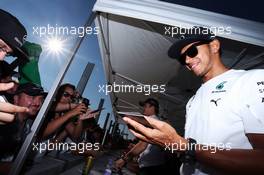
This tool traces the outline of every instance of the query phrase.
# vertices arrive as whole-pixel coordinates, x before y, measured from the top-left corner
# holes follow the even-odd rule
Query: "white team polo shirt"
[[[203,84],[189,101],[186,106],[185,138],[194,138],[199,144],[216,146],[217,147],[224,147],[227,149],[233,148],[246,149],[253,149],[248,139],[245,134],[248,133],[264,133],[264,70],[252,70],[248,71],[240,70],[232,70],[232,69],[224,73],[211,79]],[[184,173],[185,174],[203,174],[196,165],[194,172]],[[216,174],[211,172],[210,172],[210,174]]]

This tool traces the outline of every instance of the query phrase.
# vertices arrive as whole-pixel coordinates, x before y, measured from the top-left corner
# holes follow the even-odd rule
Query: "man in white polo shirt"
[[[196,75],[202,78],[203,83],[194,96],[189,101],[186,106],[185,138],[178,135],[174,128],[163,122],[146,118],[152,125],[154,129],[147,128],[140,124],[128,118],[123,119],[129,124],[137,129],[131,130],[137,137],[143,140],[165,146],[165,149],[177,150],[183,154],[185,158],[181,173],[186,175],[193,174],[263,174],[264,170],[263,161],[264,163],[264,70],[253,70],[249,71],[228,69],[223,64],[221,60],[220,42],[216,39],[214,34],[208,28],[200,27],[195,27],[188,30],[182,35],[180,40],[176,41],[170,48],[168,53],[170,57],[176,58],[184,65]]]

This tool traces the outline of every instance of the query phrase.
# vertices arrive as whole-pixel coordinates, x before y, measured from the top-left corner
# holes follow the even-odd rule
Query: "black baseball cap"
[[[24,84],[20,84],[17,89],[15,94],[25,93],[26,94],[32,96],[40,96],[38,95],[46,96],[47,94],[48,93],[43,91],[45,90],[40,86],[33,83],[26,83]]]
[[[11,76],[15,74],[18,74],[18,72],[14,71],[11,65],[7,62],[3,60],[3,61],[0,62],[0,78],[4,78],[8,76]]]
[[[155,109],[158,114],[159,108],[159,103],[156,99],[152,98],[149,98],[144,101],[140,101],[139,104],[140,106],[144,106],[146,104],[151,104],[149,105],[154,106]]]
[[[179,59],[181,55],[181,51],[185,46],[194,42],[203,41],[210,41],[214,40],[215,36],[215,35],[209,28],[205,27],[197,26],[195,26],[189,29],[184,29],[180,30],[180,38],[169,48],[168,52],[168,56],[174,59]]]
[[[20,55],[27,57],[27,53],[21,49],[22,46],[25,41],[27,34],[27,32],[25,28],[16,17],[5,11],[1,9],[0,10],[0,39],[2,39],[7,45],[13,49],[13,51],[12,55],[15,56],[22,56]]]

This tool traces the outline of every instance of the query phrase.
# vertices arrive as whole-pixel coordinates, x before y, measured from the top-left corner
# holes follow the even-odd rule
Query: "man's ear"
[[[210,47],[210,49],[213,54],[220,53],[220,41],[217,39],[215,39],[209,43]]]

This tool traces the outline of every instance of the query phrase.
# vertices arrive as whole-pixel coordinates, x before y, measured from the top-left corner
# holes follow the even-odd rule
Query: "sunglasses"
[[[69,94],[68,92],[64,92],[63,95],[63,96],[67,98],[70,97],[71,99],[74,98],[74,95]]]
[[[182,65],[186,65],[186,56],[193,58],[196,56],[197,56],[198,52],[197,46],[199,46],[204,44],[208,44],[211,42],[209,41],[201,41],[192,45],[182,54],[181,55],[179,60]]]

